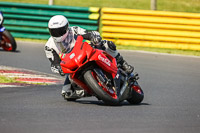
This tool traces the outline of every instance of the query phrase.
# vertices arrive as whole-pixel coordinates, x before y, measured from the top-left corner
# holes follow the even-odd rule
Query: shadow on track
[[[84,104],[88,104],[102,106],[111,106],[114,107],[111,105],[107,105],[101,101],[97,101],[87,100],[82,100],[78,99],[80,100],[74,101],[75,103]],[[146,103],[141,103],[137,105],[133,105],[126,101],[123,102],[115,107],[126,106],[139,106],[150,105],[152,104]]]
[[[7,52],[16,53],[20,53],[22,52],[18,50],[14,51],[6,51],[2,49],[0,49],[0,52]]]

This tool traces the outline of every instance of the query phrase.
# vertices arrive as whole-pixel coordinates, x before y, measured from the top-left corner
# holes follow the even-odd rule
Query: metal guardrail
[[[102,25],[102,35],[104,39],[113,40],[115,43],[125,45],[130,45],[146,47],[168,48],[177,49],[200,50],[200,13],[190,13],[174,12],[158,11],[140,10],[130,9],[108,8],[102,8],[101,12],[102,16],[101,15]]]
[[[38,4],[12,3],[14,2],[0,2],[0,9],[4,14],[5,19],[4,24],[7,29],[11,32],[14,37],[23,38],[43,39],[47,39],[50,37],[48,31],[47,27],[49,19],[53,16],[56,15],[63,15],[67,17],[70,23],[70,26],[79,26],[88,30],[98,30],[99,14],[99,8],[95,8],[93,7],[89,8],[83,7],[79,7],[57,6],[53,6]]]

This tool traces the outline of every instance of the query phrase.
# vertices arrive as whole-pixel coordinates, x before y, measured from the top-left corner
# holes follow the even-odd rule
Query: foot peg
[[[139,79],[139,75],[136,71],[133,75],[133,73],[130,74],[129,81],[134,81],[134,82],[138,80]]]

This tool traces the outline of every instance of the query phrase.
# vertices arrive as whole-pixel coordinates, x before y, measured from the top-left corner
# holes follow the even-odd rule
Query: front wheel
[[[139,104],[143,101],[144,97],[144,93],[140,86],[137,82],[137,81],[132,85],[131,89],[133,89],[131,91],[130,98],[126,100],[131,104],[136,104],[134,105]]]
[[[101,100],[103,100],[103,102],[109,105],[118,105],[120,103],[116,93],[113,89],[113,86],[108,87],[104,85],[104,84],[99,81],[98,75],[94,72],[90,70],[89,70],[84,74],[84,78],[86,83],[90,88],[96,95],[97,98]],[[106,75],[105,72],[104,75]]]
[[[12,35],[11,35],[9,31],[6,30],[2,32],[2,39],[0,43],[1,43],[2,48],[6,51],[15,51],[17,47],[16,42]]]

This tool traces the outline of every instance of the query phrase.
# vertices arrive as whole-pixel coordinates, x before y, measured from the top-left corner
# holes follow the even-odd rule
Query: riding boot
[[[66,75],[66,80],[65,78],[64,86],[62,88],[61,94],[64,98],[64,99],[68,100],[69,99],[76,99],[84,97],[89,96],[86,91],[79,87],[74,83],[70,83],[72,82],[70,81],[68,75]]]
[[[63,86],[61,94],[65,100],[71,101],[72,99],[76,100],[74,99],[79,99],[85,97],[90,97],[91,95],[81,88],[79,88],[76,84],[72,83],[73,84],[65,85]]]
[[[126,72],[128,73],[126,74],[131,74],[133,72],[134,68],[134,67],[128,64],[118,52],[118,55],[115,57],[118,65],[120,67]]]

